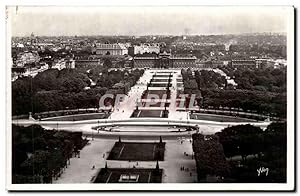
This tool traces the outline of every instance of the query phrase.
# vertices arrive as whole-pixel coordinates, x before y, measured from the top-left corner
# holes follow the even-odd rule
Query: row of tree
[[[183,80],[184,89],[184,93],[187,94],[194,94],[201,95],[201,93],[198,86],[197,82],[194,75],[193,76],[193,72],[189,69],[186,70],[182,69],[181,72]]]
[[[200,134],[193,134],[193,149],[194,150],[197,167],[199,181],[205,181],[207,175],[214,175],[220,177],[222,182],[286,182],[287,128],[286,122],[274,122],[269,125],[264,132],[261,128],[250,125],[239,125],[225,128],[219,132],[212,136],[204,136]],[[258,175],[259,168],[267,168],[269,172]]]
[[[266,92],[266,91],[278,93],[282,93],[286,92],[286,86],[287,82],[286,81],[287,71],[286,67],[284,68],[277,68],[275,69],[271,67],[264,69],[255,69],[241,68],[237,69],[229,67],[223,67],[221,68],[229,77],[234,78],[235,82],[238,84],[237,87],[239,89],[254,90]]]
[[[286,118],[286,103],[287,105],[286,97],[286,93],[281,93],[281,94],[269,92],[254,91],[250,90],[242,90],[238,89],[234,90],[210,89],[202,89],[203,102],[201,107],[206,108],[211,107],[215,109],[238,110],[238,112],[241,108],[244,112],[248,112],[267,115],[283,118]]]
[[[250,125],[240,125],[226,128],[216,134],[219,138],[220,143],[223,145],[225,156],[229,158],[236,156],[242,156],[242,161],[229,161],[232,169],[231,177],[241,182],[286,182],[286,161],[287,149],[287,126],[286,122],[274,122],[269,125],[264,132],[261,128]],[[268,174],[257,175],[257,169],[262,168],[268,168]]]
[[[182,74],[184,86],[184,93],[189,94],[195,94],[202,98],[198,102],[199,106],[204,109],[208,108],[232,110],[248,112],[273,116],[281,118],[286,118],[286,107],[287,103],[286,94],[286,69],[276,69],[270,68],[263,70],[256,70],[242,69],[230,70],[230,68],[224,68],[225,72],[235,78],[235,80],[238,84],[237,89],[230,88],[224,76],[214,72],[205,70],[197,71],[193,73],[191,69],[182,70]]]
[[[101,96],[103,95],[117,83],[121,83],[124,84],[124,89],[128,91],[129,87],[133,86],[143,73],[143,70],[134,70],[130,71],[124,70],[116,70],[108,71],[108,69],[96,68],[87,72],[87,70],[79,68],[80,69],[66,69],[60,70],[54,69],[50,69],[40,73],[35,77],[24,77],[18,79],[12,83],[12,111],[13,115],[27,114],[31,112],[35,113],[39,112],[69,109],[86,108],[94,108],[98,107],[98,102]]]
[[[211,71],[205,70],[201,70],[199,71],[195,71],[195,78],[197,82],[199,90],[200,89],[205,89],[209,88],[216,89],[225,88],[227,84],[226,78],[218,73],[213,72],[215,71],[209,70]]]
[[[88,141],[82,138],[82,132],[71,132],[51,130],[46,130],[40,126],[34,125],[27,127],[12,125],[12,183],[51,183],[53,178],[57,178],[62,172],[64,168],[68,167],[70,158],[75,155],[80,156],[80,151]]]
[[[192,135],[193,143],[193,148],[197,169],[197,173],[198,181],[201,182],[206,182],[207,180],[207,176],[210,175],[214,175],[220,177],[228,176],[230,172],[229,164],[227,163],[222,145],[223,144],[220,144],[217,137],[212,135],[213,136],[205,136],[201,134],[194,134]]]

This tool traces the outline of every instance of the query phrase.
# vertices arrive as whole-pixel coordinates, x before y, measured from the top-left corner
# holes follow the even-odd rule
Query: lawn
[[[167,71],[161,72],[163,71],[159,71],[155,73],[160,74],[170,74],[175,73],[171,71]]]
[[[190,117],[191,119],[202,120],[214,121],[221,122],[256,122],[256,120],[244,118],[238,117],[234,117],[222,115],[206,114],[202,114],[198,113],[200,114],[191,114]]]
[[[91,113],[87,114],[80,114],[72,115],[60,116],[48,118],[42,119],[42,121],[77,121],[86,120],[99,119],[103,119],[108,117],[108,115],[104,113]]]
[[[149,102],[151,103],[146,102],[142,102],[142,106],[144,106],[144,108],[147,104],[147,107],[166,107],[164,106],[169,107],[170,103],[162,102],[151,102],[153,103]]]
[[[164,74],[162,75],[153,75],[153,78],[162,78],[160,77],[166,78],[170,76],[170,75],[168,74]],[[172,75],[171,75],[172,78],[174,76]]]
[[[168,82],[170,80],[168,79],[154,78],[156,79],[152,79],[152,82]]]
[[[128,142],[116,142],[111,151],[107,159],[108,160],[118,160],[139,161],[157,161],[155,160],[164,161],[165,142],[159,143],[148,143]]]
[[[142,99],[146,99],[148,96],[149,95],[157,95],[160,99],[164,97],[163,96],[164,94],[166,98],[167,96],[167,90],[147,90],[149,91],[144,91],[142,97]]]
[[[169,84],[167,83],[152,83],[148,86],[151,87],[168,87]]]
[[[119,181],[121,175],[134,175],[138,176],[137,181],[134,183],[161,183],[162,181],[162,169],[156,170],[158,169],[150,169],[130,168],[102,168],[98,174],[94,182],[92,183],[123,183]],[[129,182],[124,182],[127,183],[131,183]]]
[[[155,117],[160,118],[162,115],[163,110],[141,110],[138,115],[137,117],[148,117],[152,118],[150,117]]]

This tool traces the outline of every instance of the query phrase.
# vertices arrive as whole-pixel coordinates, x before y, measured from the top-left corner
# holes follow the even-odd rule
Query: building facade
[[[30,64],[39,62],[40,60],[40,58],[37,52],[25,52],[18,54],[17,57],[16,63],[15,63],[17,67],[22,67],[26,65],[26,64]]]
[[[118,43],[114,44],[97,44],[95,48],[94,46],[92,53],[98,55],[124,55],[128,54],[128,50],[125,46],[125,45]]]
[[[166,53],[163,53],[156,57],[134,57],[133,60],[133,66],[136,68],[186,68],[195,67],[196,65],[196,57],[176,57]]]
[[[256,63],[256,67],[262,69],[271,67],[274,68],[278,68],[285,67],[287,65],[287,61],[283,59],[276,59],[278,60],[272,59],[255,59]]]
[[[154,53],[158,54],[160,53],[160,49],[159,44],[143,44],[139,46],[133,46],[134,50],[134,54],[139,54],[150,53]]]
[[[256,61],[254,60],[243,60],[240,59],[236,60],[231,60],[231,66],[235,68],[257,68]]]
[[[101,64],[101,63],[100,59],[82,59],[78,60],[75,60],[75,66],[77,67],[81,67],[96,66],[100,66]]]

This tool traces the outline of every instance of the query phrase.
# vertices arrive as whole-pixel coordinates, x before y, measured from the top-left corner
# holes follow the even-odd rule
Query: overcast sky
[[[214,34],[244,33],[267,32],[287,32],[287,12],[292,10],[286,7],[218,7],[141,7],[58,7],[19,7],[10,7],[9,14],[9,18],[11,22],[11,31],[13,36],[29,36],[32,32],[37,36],[46,35],[54,36],[57,35],[153,35]]]

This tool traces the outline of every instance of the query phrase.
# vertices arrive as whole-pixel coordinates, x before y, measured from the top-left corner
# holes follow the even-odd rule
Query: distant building
[[[192,50],[208,51],[226,51],[226,46],[222,44],[218,45],[219,44],[210,43],[206,43],[208,44],[202,44],[194,45],[192,46]]]
[[[78,67],[84,67],[93,66],[97,66],[102,65],[101,60],[99,59],[77,59],[79,60],[75,60],[75,66]]]
[[[12,75],[12,81],[14,81],[20,77],[24,76],[26,77],[30,76],[31,77],[35,77],[37,74],[46,70],[49,69],[49,65],[45,63],[43,64],[41,64],[40,68],[34,67],[33,68],[29,67],[30,68],[22,67],[12,67],[11,71]]]
[[[134,67],[137,68],[163,68],[184,68],[195,67],[196,65],[196,57],[192,57],[186,56],[178,57],[172,56],[168,53],[163,53],[158,56],[154,57],[134,57],[133,62]]]
[[[40,61],[40,57],[39,57],[38,53],[34,52],[23,52],[19,54],[18,53],[17,58],[16,63],[15,63],[17,67],[22,67],[27,64],[29,64],[36,63]]]
[[[125,45],[118,43],[114,44],[97,44],[95,48],[94,48],[92,52],[97,55],[124,55],[128,54],[128,50]]]
[[[157,57],[134,57],[133,60],[133,66],[136,68],[152,68],[156,67],[156,65]]]
[[[136,55],[137,54],[152,53],[159,54],[160,52],[160,48],[159,44],[142,44],[138,46],[134,45],[136,46],[131,46],[128,50],[128,54],[132,56]]]
[[[236,60],[231,60],[231,66],[235,68],[257,68],[256,61],[254,60],[243,60],[240,59]]]
[[[17,43],[16,47],[19,48],[24,48],[24,44],[20,43]]]
[[[55,69],[61,70],[66,68],[66,62],[63,60],[55,60],[53,63],[52,67],[50,68]]]
[[[203,64],[202,68],[216,68],[226,66],[226,63],[224,61],[220,61],[210,60],[211,61],[207,61],[203,63],[201,64]]]
[[[68,60],[67,59],[65,63],[67,64],[65,64],[66,68],[70,69],[74,69],[75,67],[75,60],[71,59]]]
[[[265,58],[260,58],[262,59],[255,59],[256,63],[256,67],[258,68],[262,68],[262,69],[271,67],[274,68],[279,68],[287,66],[287,61],[283,59],[277,59],[277,60]]]
[[[18,77],[23,75],[26,71],[27,70],[23,67],[12,67],[11,69],[12,81],[16,81],[14,80],[18,79]]]
[[[196,58],[197,57],[171,57],[170,59],[170,63],[171,67],[176,68],[184,68],[195,67],[196,63],[195,64]]]

